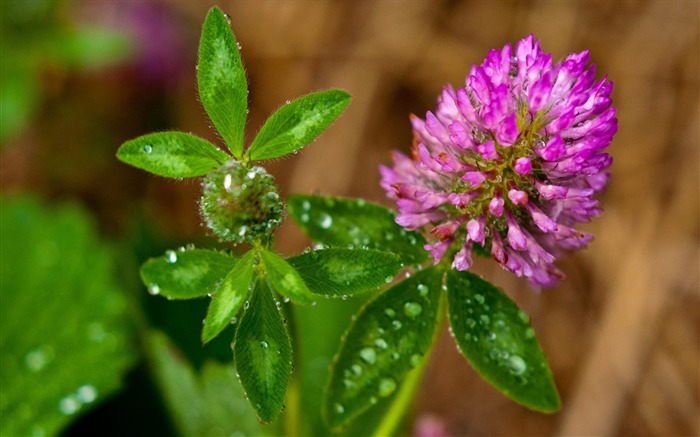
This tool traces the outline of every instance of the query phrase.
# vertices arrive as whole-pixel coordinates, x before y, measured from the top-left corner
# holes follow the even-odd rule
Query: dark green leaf
[[[351,96],[343,90],[330,90],[322,92],[312,93],[288,103],[281,107],[269,117],[246,153],[247,157],[252,161],[256,161],[281,157],[296,151],[312,141],[332,123],[342,112],[350,102]]]
[[[113,250],[98,238],[92,218],[81,208],[71,204],[48,208],[35,200],[2,198],[0,212],[0,322],[0,348],[2,352],[0,371],[2,399],[0,403],[0,435],[7,436],[57,435],[64,426],[114,394],[122,385],[123,376],[137,358],[130,337],[131,328],[127,308],[126,293],[121,287],[116,271],[117,257]]]
[[[560,409],[560,400],[544,354],[529,323],[529,319],[508,296],[487,281],[469,272],[462,272],[450,270],[447,275],[449,319],[456,340],[461,351],[478,372],[488,381],[510,398],[523,405],[542,412],[552,412]]]
[[[159,294],[171,299],[190,299],[205,296],[214,292],[218,282],[223,279],[236,263],[236,259],[223,253],[215,251],[198,249],[187,250],[183,248],[177,251],[171,250],[167,251],[164,256],[150,259],[141,266],[141,278],[151,294]]]
[[[311,251],[287,260],[297,271],[311,291],[316,294],[335,297],[348,296],[374,290],[388,282],[399,272],[403,265],[397,255],[372,249],[355,249],[331,248],[329,249]]]
[[[231,365],[224,365],[214,361],[206,361],[198,375],[190,363],[183,358],[183,354],[162,332],[152,331],[145,336],[148,347],[150,366],[171,417],[181,435],[186,436],[231,435],[262,435],[262,428],[256,419],[254,410],[244,398],[243,389],[235,376],[235,371]]]
[[[428,260],[428,253],[423,247],[426,241],[418,232],[406,230],[394,222],[395,214],[384,207],[359,199],[349,199],[303,195],[292,195],[288,200],[288,209],[292,217],[313,240],[324,244],[340,246],[350,245],[392,252],[400,255],[406,264],[418,264]]]
[[[159,132],[142,136],[124,143],[117,152],[117,156],[121,161],[136,167],[164,177],[180,178],[201,176],[211,172],[229,159],[228,155],[207,141],[190,134],[179,132]]]
[[[260,252],[261,261],[267,275],[271,289],[295,303],[300,304],[308,304],[314,301],[315,297],[311,292],[297,271],[283,259],[278,255],[263,248]]]
[[[247,80],[235,38],[231,30],[227,19],[219,8],[215,7],[209,11],[203,27],[199,49],[198,80],[198,86],[201,102],[217,130],[228,146],[234,156],[240,159],[242,156],[245,124],[246,124],[248,101]]]
[[[323,404],[323,414],[329,426],[334,429],[342,426],[367,409],[380,398],[391,395],[411,369],[419,364],[431,346],[438,318],[442,273],[435,267],[430,267],[399,283],[368,304],[361,312],[348,331],[332,369]]]
[[[216,290],[209,307],[202,333],[202,342],[207,343],[215,337],[230,323],[232,318],[236,315],[249,293],[253,278],[255,255],[253,251],[249,251],[242,257],[225,277],[219,286]]]
[[[240,379],[251,403],[256,410],[261,421],[270,422],[276,418],[283,407],[287,386],[290,381],[292,352],[290,340],[280,313],[276,306],[267,281],[259,276],[249,306],[244,312],[238,327],[234,347],[234,354]]]

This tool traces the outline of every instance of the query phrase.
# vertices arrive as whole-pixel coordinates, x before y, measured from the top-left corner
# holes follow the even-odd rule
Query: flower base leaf
[[[238,312],[249,293],[253,278],[255,255],[253,251],[250,251],[242,257],[225,277],[216,290],[211,302],[206,316],[201,338],[203,343],[207,343],[218,335],[224,328],[230,324],[231,320]]]
[[[142,136],[124,143],[117,152],[117,156],[121,161],[160,176],[175,178],[198,177],[211,172],[229,159],[228,155],[209,142],[193,135],[181,132],[159,132]]]
[[[170,250],[163,256],[150,259],[143,264],[140,271],[142,280],[151,294],[158,294],[170,299],[189,299],[201,297],[214,293],[217,287],[217,283],[229,273],[236,263],[236,259],[221,252],[201,249],[184,249],[176,251]]]
[[[241,159],[243,150],[244,130],[247,118],[248,104],[248,89],[246,76],[235,37],[231,30],[227,19],[219,8],[215,7],[209,11],[204,24],[199,49],[199,61],[197,69],[197,81],[200,99],[213,124],[235,157]]]
[[[371,249],[358,249],[331,248],[320,250],[315,250],[291,258],[287,260],[296,270],[310,289],[312,293],[329,297],[345,297],[375,290],[390,281],[401,269],[403,265],[398,255]]]
[[[419,365],[431,346],[438,318],[442,273],[437,267],[431,267],[416,274],[394,286],[364,307],[347,333],[332,367],[329,382],[326,389],[322,412],[329,427],[335,429],[341,427],[377,402],[379,398],[390,396],[410,370]]]
[[[418,232],[406,230],[394,222],[395,214],[386,208],[364,200],[304,195],[292,195],[288,200],[289,213],[310,238],[317,242],[335,246],[345,246],[349,245],[392,252],[400,255],[405,264],[419,264],[428,259],[428,253],[423,247],[426,241]]]
[[[500,290],[480,277],[469,272],[450,270],[447,274],[448,304],[449,321],[460,351],[484,378],[511,399],[529,408],[543,412],[554,412],[560,408],[560,400],[545,356],[529,323],[529,317],[507,296]]]
[[[260,257],[262,265],[266,273],[270,288],[277,293],[297,304],[310,304],[315,300],[315,296],[311,292],[298,272],[286,261],[278,255],[263,248],[260,252]]]
[[[279,310],[277,309],[267,280],[260,275],[257,280],[249,305],[241,317],[237,331],[234,346],[234,353],[238,374],[251,404],[258,413],[259,420],[266,423],[274,420],[283,408],[286,391],[290,378],[292,366],[292,356],[291,343]]]
[[[269,117],[246,152],[246,156],[250,161],[255,161],[278,158],[294,152],[311,142],[322,132],[340,115],[350,102],[351,97],[347,92],[340,90],[330,90],[309,94],[285,104]]]

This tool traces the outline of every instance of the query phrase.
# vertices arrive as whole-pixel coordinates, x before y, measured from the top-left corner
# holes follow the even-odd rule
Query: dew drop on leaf
[[[396,314],[395,310],[391,308],[387,308],[386,310],[385,308],[385,315],[389,317],[394,317]]]
[[[333,220],[331,216],[325,213],[321,213],[319,217],[319,226],[323,229],[328,229],[332,226]]]
[[[525,334],[524,334],[526,338],[531,339],[535,337],[535,334],[533,329],[532,328],[528,328],[525,330]]]
[[[334,406],[336,413],[340,414],[344,414],[345,410],[344,406],[342,404],[338,403],[337,402]]]
[[[149,285],[148,286],[148,293],[152,295],[157,295],[160,293],[160,289],[158,285],[156,284],[151,284]]]
[[[392,326],[394,330],[399,330],[402,328],[402,324],[399,320],[396,320],[392,321]]]
[[[384,350],[388,348],[388,344],[387,343],[384,339],[380,338],[379,338],[375,340],[375,346],[379,349]]]
[[[354,374],[358,376],[362,374],[362,368],[360,365],[356,364],[355,364],[351,366],[351,369]]]
[[[147,144],[143,146],[143,152],[147,154],[151,154],[152,152],[152,146],[148,144]]]
[[[408,301],[404,305],[404,313],[409,317],[414,318],[421,314],[423,309],[421,305],[417,303]]]
[[[480,294],[476,294],[474,297],[474,298],[479,304],[483,304],[485,300],[484,296]]]
[[[172,264],[173,263],[177,262],[177,256],[176,252],[172,250],[169,250],[165,252],[165,256],[167,261]]]
[[[418,284],[417,289],[419,293],[422,297],[425,297],[428,293],[428,287],[424,284]]]
[[[59,402],[59,410],[62,414],[67,415],[72,415],[78,412],[82,406],[82,402],[78,399],[76,395],[71,394],[63,398]]]
[[[373,364],[376,362],[376,358],[377,358],[376,352],[373,348],[369,347],[364,347],[366,348],[361,349],[359,354],[362,360],[369,364]]]
[[[418,354],[412,354],[410,358],[410,363],[412,367],[415,367],[419,365],[422,359],[422,356]]]
[[[86,404],[91,403],[97,399],[98,393],[95,387],[90,384],[86,384],[79,387],[76,392],[77,396],[81,402]]]
[[[400,353],[395,351],[390,354],[390,356],[391,358],[396,361],[397,360],[400,358]]]
[[[386,397],[393,393],[396,388],[396,382],[391,378],[382,378],[379,382],[379,396]]]
[[[512,355],[508,360],[508,367],[511,373],[515,375],[522,375],[527,369],[527,365],[522,357],[516,355]]]
[[[266,341],[262,341],[261,340],[260,345],[263,349],[267,349],[268,347],[268,343]]]

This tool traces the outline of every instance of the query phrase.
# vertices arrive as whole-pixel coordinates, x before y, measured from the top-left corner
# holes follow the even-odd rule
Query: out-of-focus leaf
[[[276,306],[266,279],[259,276],[249,305],[242,316],[237,329],[234,350],[235,361],[242,385],[245,389],[251,404],[256,410],[261,421],[268,423],[277,417],[283,407],[292,367],[292,356],[291,343],[279,310]]]
[[[237,435],[258,436],[263,435],[263,428],[256,419],[255,411],[245,399],[243,390],[235,375],[233,366],[210,361],[205,362],[198,375],[191,365],[168,339],[165,335],[156,330],[147,334],[151,368],[158,386],[173,420],[182,436],[208,436]]]
[[[253,251],[250,251],[245,254],[224,278],[216,290],[212,298],[205,321],[202,333],[202,342],[206,343],[210,341],[220,333],[231,321],[231,320],[238,312],[249,293],[253,280],[255,255]]]
[[[339,90],[328,90],[307,95],[285,104],[268,118],[245,155],[252,161],[256,161],[281,157],[296,151],[311,142],[333,122],[349,104],[351,97],[347,92]]]
[[[315,250],[288,259],[289,264],[295,268],[306,284],[313,293],[326,296],[345,297],[374,290],[391,281],[403,266],[398,255],[371,249],[359,249],[329,248],[331,249]]]
[[[507,396],[525,406],[543,412],[554,412],[560,408],[560,400],[544,354],[529,323],[529,319],[507,295],[485,280],[469,272],[450,270],[447,274],[447,279],[449,318],[455,339],[462,353],[482,376]]]
[[[117,157],[122,161],[133,166],[164,177],[181,178],[202,176],[211,172],[230,158],[228,155],[207,141],[190,134],[179,132],[159,132],[142,136],[124,143],[117,152]]]
[[[50,38],[43,39],[43,55],[49,59],[64,65],[80,68],[100,67],[118,62],[127,58],[130,53],[130,42],[125,33],[104,28],[85,28],[72,31],[55,31]]]
[[[260,252],[261,263],[265,270],[271,289],[294,302],[298,304],[308,304],[314,301],[315,297],[310,291],[297,271],[277,254],[263,249]]]
[[[333,429],[341,427],[366,410],[381,398],[392,395],[408,372],[421,363],[433,340],[438,318],[442,273],[437,267],[430,267],[397,284],[364,307],[346,335],[337,358],[333,365],[323,404],[323,413],[329,427]]]
[[[7,68],[0,67],[1,76],[0,81],[0,146],[3,146],[26,126],[38,103],[39,97],[37,91],[37,87],[33,72],[11,66]],[[9,62],[5,60],[2,62]]]
[[[2,304],[0,310],[0,347],[2,351],[0,374],[2,381],[0,409],[0,435],[55,435],[62,427],[112,394],[120,387],[122,376],[134,361],[135,353],[130,340],[131,331],[126,314],[126,302],[115,276],[115,259],[113,251],[97,238],[91,218],[77,206],[45,207],[35,200],[5,198],[0,209],[0,289]]]
[[[406,230],[394,222],[395,214],[388,209],[361,199],[351,199],[303,195],[293,195],[288,198],[288,209],[290,214],[299,225],[314,241],[333,246],[345,246],[349,245],[392,252],[400,255],[406,264],[419,264],[427,260],[429,254],[423,247],[426,241],[418,232]]]
[[[201,102],[217,130],[235,157],[242,158],[244,131],[247,117],[248,98],[247,80],[235,38],[223,13],[219,8],[215,7],[209,11],[203,27],[199,48],[198,81],[198,86]]]
[[[141,266],[141,278],[151,294],[158,294],[170,299],[188,299],[206,296],[214,292],[218,283],[228,274],[236,263],[236,259],[221,252],[201,249],[187,249],[183,248],[179,250],[167,250],[164,256],[150,259]]]

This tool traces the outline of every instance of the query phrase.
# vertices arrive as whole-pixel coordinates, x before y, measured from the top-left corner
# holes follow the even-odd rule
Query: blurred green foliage
[[[42,73],[46,68],[69,69],[95,68],[122,61],[130,54],[128,38],[122,32],[101,28],[78,28],[73,25],[64,12],[65,1],[55,0],[3,0],[0,4],[0,51],[2,58],[0,69],[0,147],[4,145],[25,128],[41,102]]]

